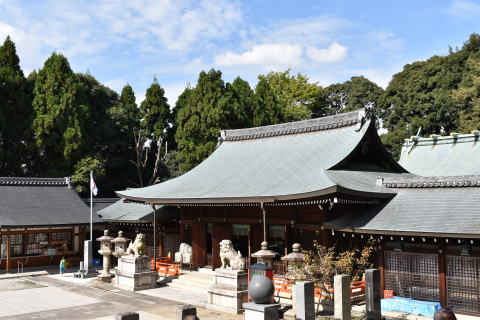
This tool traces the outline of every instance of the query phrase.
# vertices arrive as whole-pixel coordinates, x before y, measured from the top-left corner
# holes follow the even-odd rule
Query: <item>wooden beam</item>
[[[6,269],[6,273],[9,273],[11,268],[11,253],[10,238],[10,234],[8,228],[6,233],[7,235],[7,254]]]
[[[445,247],[441,245],[438,251],[438,258],[439,280],[439,290],[440,302],[442,306],[443,307],[447,307],[447,291],[446,270],[446,260]]]
[[[379,248],[377,252],[377,258],[378,268],[380,272],[380,294],[381,298],[384,298],[385,283],[385,279],[384,260],[384,253],[385,247],[384,249],[385,244],[384,243],[380,243]]]

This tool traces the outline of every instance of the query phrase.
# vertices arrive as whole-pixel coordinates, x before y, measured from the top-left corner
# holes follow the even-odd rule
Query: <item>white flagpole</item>
[[[93,241],[93,190],[92,186],[93,176],[93,170],[91,170],[90,173],[90,240]]]

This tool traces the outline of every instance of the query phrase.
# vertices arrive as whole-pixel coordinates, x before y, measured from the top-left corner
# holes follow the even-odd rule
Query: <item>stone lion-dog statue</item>
[[[245,269],[245,260],[242,256],[240,251],[235,251],[231,240],[222,240],[220,243],[220,256],[222,264],[221,267],[222,269],[243,270]]]
[[[132,243],[131,241],[125,252],[125,255],[133,255],[137,257],[144,255],[146,250],[145,239],[145,234],[141,233],[137,234],[135,239]]]

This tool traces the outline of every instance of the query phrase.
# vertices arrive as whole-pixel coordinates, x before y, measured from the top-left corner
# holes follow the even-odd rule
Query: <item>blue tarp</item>
[[[436,310],[442,308],[439,302],[433,302],[421,301],[408,298],[395,297],[390,299],[381,299],[381,307],[382,311],[395,311],[408,313],[421,315],[429,317],[433,317]]]

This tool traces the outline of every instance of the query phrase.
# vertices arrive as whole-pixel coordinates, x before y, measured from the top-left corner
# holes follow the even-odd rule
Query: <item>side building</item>
[[[9,272],[19,266],[28,267],[33,267],[58,263],[63,256],[72,263],[76,263],[82,259],[83,241],[87,239],[90,220],[90,214],[89,209],[74,190],[70,186],[68,178],[32,178],[0,177],[0,268]],[[100,224],[104,222],[94,215],[94,224]]]

